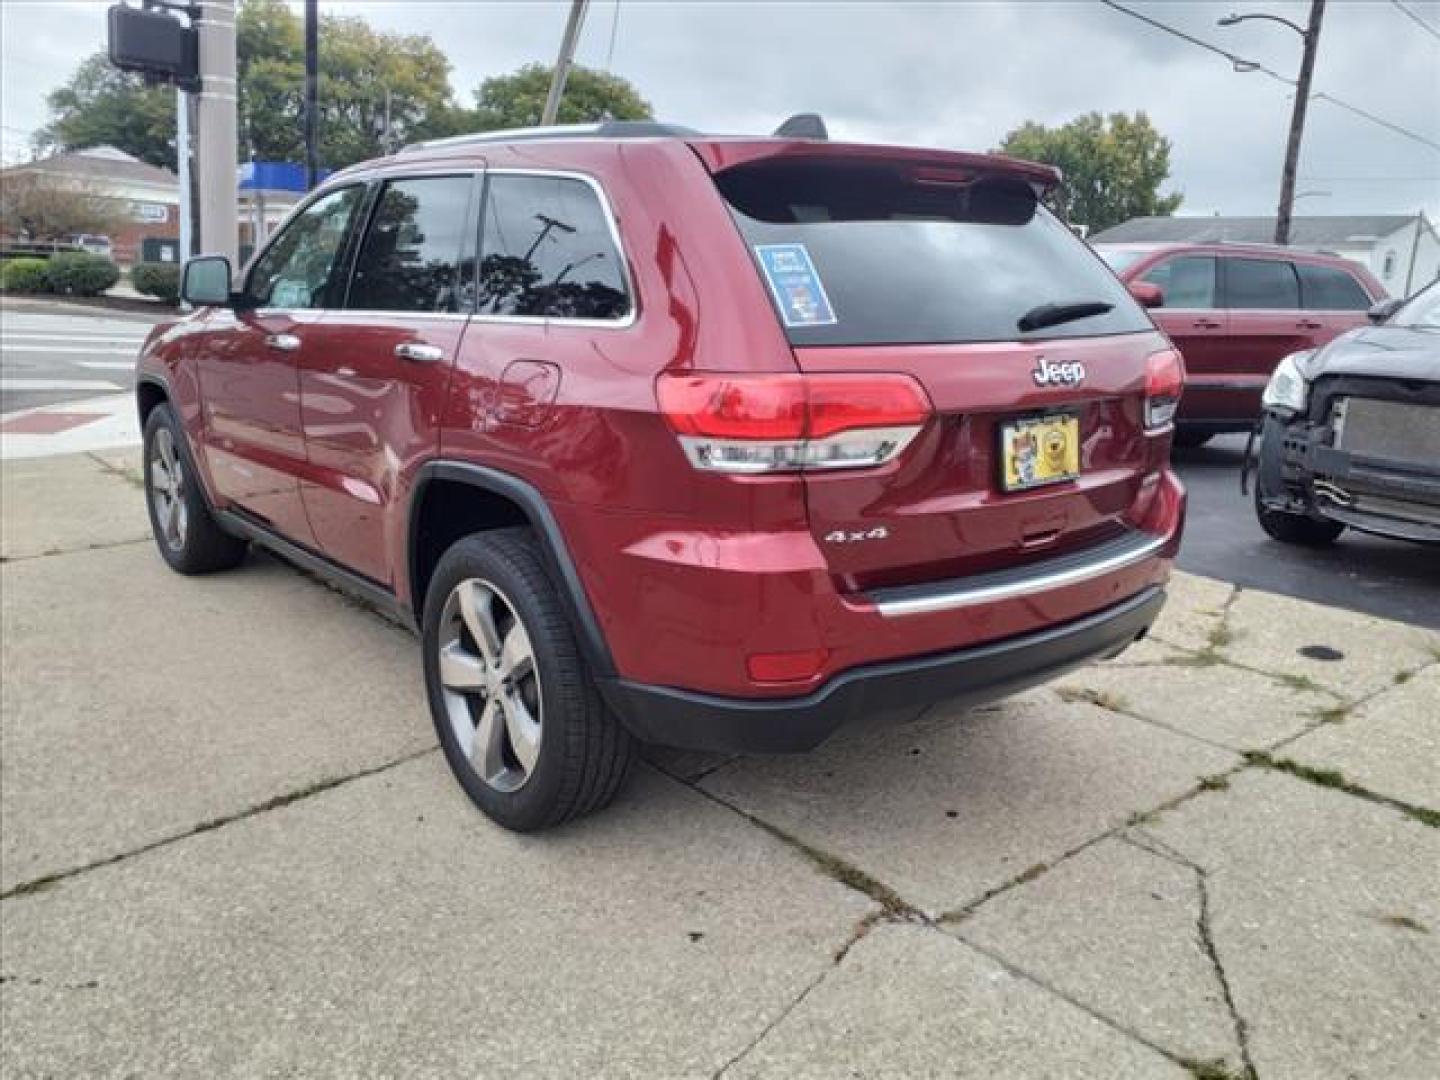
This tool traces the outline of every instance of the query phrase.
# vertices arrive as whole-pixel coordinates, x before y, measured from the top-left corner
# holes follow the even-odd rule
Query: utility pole
[[[555,124],[568,75],[571,67],[586,9],[589,0],[573,0],[540,123],[543,127]]]
[[[235,9],[235,0],[201,0],[195,26],[198,31],[199,89],[196,122],[192,134],[197,137],[196,169],[199,180],[200,247],[207,252],[226,255],[234,264],[238,253],[237,206],[237,166],[238,156]]]
[[[304,48],[305,73],[304,96],[304,128],[306,180],[307,189],[313,189],[319,181],[320,165],[318,143],[318,0],[306,0],[305,7]]]
[[[1321,26],[1326,0],[1312,0],[1309,24],[1303,35],[1304,48],[1298,79],[1287,144],[1276,223],[1274,242],[1279,245],[1289,245],[1296,179],[1300,150]]]

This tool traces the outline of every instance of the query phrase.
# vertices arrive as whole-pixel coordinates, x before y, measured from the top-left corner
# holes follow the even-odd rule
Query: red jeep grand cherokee
[[[1126,647],[1155,619],[1180,534],[1185,494],[1166,462],[1183,372],[1177,355],[1106,266],[1037,202],[1058,175],[1049,168],[991,156],[786,138],[718,139],[653,124],[608,124],[586,129],[504,133],[424,145],[335,175],[282,225],[233,290],[225,259],[201,257],[187,264],[182,290],[197,311],[154,332],[139,364],[148,502],[161,556],[183,574],[233,567],[253,540],[356,591],[420,627],[428,695],[441,745],[459,781],[481,810],[511,829],[539,829],[605,805],[624,779],[637,739],[703,749],[774,751],[810,749],[851,716],[949,699],[992,700]]]
[[[1366,323],[1367,309],[1386,296],[1384,288],[1363,266],[1342,257],[1273,246],[1228,243],[1098,244],[1095,248],[1146,305],[1184,358],[1186,382],[1174,440],[1181,446],[1199,446],[1217,433],[1252,430],[1261,419],[1261,394],[1280,360],[1291,353],[1320,347],[1346,331]]]

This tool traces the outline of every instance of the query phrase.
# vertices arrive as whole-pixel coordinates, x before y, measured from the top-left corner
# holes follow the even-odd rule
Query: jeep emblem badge
[[[1056,362],[1049,361],[1043,356],[1037,356],[1032,376],[1037,386],[1061,385],[1071,387],[1079,386],[1083,381],[1086,374],[1084,366],[1080,361]]]

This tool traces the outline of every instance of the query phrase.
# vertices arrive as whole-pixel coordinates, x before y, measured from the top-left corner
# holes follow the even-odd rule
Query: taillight
[[[714,471],[757,473],[875,466],[893,459],[912,440],[930,414],[932,405],[916,380],[903,374],[719,375],[662,375],[656,383],[659,407],[695,467]]]
[[[1147,357],[1145,371],[1145,398],[1144,411],[1146,428],[1150,430],[1162,429],[1173,422],[1184,387],[1185,375],[1182,359],[1179,353],[1171,348]]]

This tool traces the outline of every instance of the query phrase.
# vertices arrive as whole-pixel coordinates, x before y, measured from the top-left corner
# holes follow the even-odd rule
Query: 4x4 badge
[[[1037,356],[1032,376],[1036,385],[1043,387],[1052,385],[1079,386],[1084,380],[1086,373],[1083,363],[1076,361],[1058,363],[1050,361],[1042,356]]]

